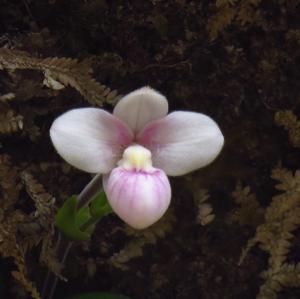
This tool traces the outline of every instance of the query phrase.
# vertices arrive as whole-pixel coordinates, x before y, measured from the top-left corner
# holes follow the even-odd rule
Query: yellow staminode
[[[144,170],[146,171],[152,169],[152,166],[151,153],[149,150],[144,147],[140,145],[132,145],[125,149],[122,159],[118,162],[118,165],[124,168],[129,170],[133,169],[140,170]]]

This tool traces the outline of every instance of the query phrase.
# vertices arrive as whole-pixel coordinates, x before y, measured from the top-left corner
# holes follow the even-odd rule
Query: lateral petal
[[[113,114],[123,121],[128,124],[133,131],[135,133],[139,132],[147,123],[153,120],[159,119],[165,116],[168,112],[168,103],[165,97],[156,91],[149,87],[144,87],[130,93],[121,99],[117,104],[114,109]]]
[[[114,116],[101,109],[93,108],[81,108],[68,111],[57,118],[53,123],[50,130],[50,137],[58,153],[69,163],[75,167],[90,173],[105,173],[110,172],[120,158],[123,150],[127,146],[132,142],[133,135],[129,127]]]
[[[224,143],[224,138],[217,124],[209,117],[203,114],[192,112],[179,111],[171,113],[162,119],[150,123],[141,131],[137,138],[137,142],[150,150],[152,154],[153,165],[165,171],[167,175],[175,176],[182,175],[205,166],[214,160],[219,155]]]
[[[171,191],[170,184],[167,177],[163,171],[159,169],[154,169],[150,172],[132,170],[128,170],[118,167],[113,169],[108,178],[104,178],[104,188],[111,206],[115,213],[125,222],[136,229],[143,229],[151,225],[161,218],[169,206],[171,197]]]

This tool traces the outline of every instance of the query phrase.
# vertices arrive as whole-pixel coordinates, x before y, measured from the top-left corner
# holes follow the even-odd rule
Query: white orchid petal
[[[139,132],[147,123],[153,120],[159,119],[165,116],[168,112],[168,103],[165,97],[156,91],[149,87],[144,87],[130,93],[121,99],[115,107],[113,113],[117,117],[127,123],[133,131],[135,133]]]
[[[82,108],[68,111],[55,120],[50,130],[50,135],[53,143],[58,153],[70,164],[82,170],[92,173],[105,173],[109,172],[120,158],[123,150],[127,145],[131,143],[133,135],[129,127],[114,116],[103,110],[95,108]]]
[[[125,222],[136,229],[143,229],[151,225],[161,218],[169,206],[171,197],[171,188],[167,177],[163,171],[159,169],[154,169],[150,172],[130,170],[126,170],[118,166],[117,168],[113,169],[108,179],[107,176],[103,179],[106,193],[111,206],[115,213]]]
[[[224,138],[217,124],[209,117],[203,114],[192,112],[177,111],[170,114],[160,120],[154,121],[148,124],[140,133],[137,138],[138,143],[151,150],[153,162],[154,166],[164,170],[166,174],[174,176],[183,175],[189,172],[205,166],[215,159],[223,147]]]

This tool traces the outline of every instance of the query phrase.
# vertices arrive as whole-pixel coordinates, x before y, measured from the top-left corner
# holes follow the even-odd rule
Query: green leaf
[[[94,293],[87,293],[79,295],[72,297],[66,298],[69,299],[129,299],[131,298],[122,295],[112,294],[110,293],[96,292]]]
[[[78,211],[77,210],[77,196],[72,196],[67,199],[61,208],[59,209],[55,218],[55,224],[58,229],[69,239],[76,241],[88,240],[92,234],[89,232],[80,230],[80,226],[89,220],[90,214],[88,208],[84,208]]]
[[[91,215],[88,207],[84,207],[78,211],[76,211],[75,216],[75,224],[78,228],[85,224],[91,217]]]
[[[104,191],[100,191],[93,200],[90,205],[90,212],[92,217],[98,219],[100,219],[105,216],[113,212],[112,208],[111,207],[108,202],[106,195]]]
[[[95,228],[95,222],[92,216],[91,216],[89,207],[84,207],[77,211],[75,218],[75,224],[80,231],[86,232],[91,236]]]
[[[104,191],[100,191],[92,201],[89,207],[84,207],[79,210],[77,208],[77,196],[72,196],[66,200],[62,207],[59,210],[55,218],[55,224],[60,231],[69,239],[76,241],[88,240],[95,228],[95,224],[102,218],[107,215],[113,212],[108,202]]]

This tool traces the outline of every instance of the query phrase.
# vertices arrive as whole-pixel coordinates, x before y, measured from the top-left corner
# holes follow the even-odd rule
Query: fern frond
[[[250,186],[243,186],[241,182],[237,182],[235,189],[231,194],[235,202],[239,207],[235,209],[229,214],[228,219],[230,223],[238,222],[241,225],[251,225],[256,227],[262,222],[263,218],[263,213],[264,211],[257,199],[255,194],[251,192]]]
[[[109,262],[114,266],[123,270],[125,270],[128,268],[126,264],[128,262],[132,259],[143,255],[143,248],[147,245],[151,244],[155,244],[158,240],[165,237],[172,229],[175,218],[172,210],[169,210],[166,215],[162,218],[155,224],[148,228],[144,230],[140,231],[135,230],[127,226],[125,231],[128,236],[134,237],[123,249],[116,253],[110,258]]]
[[[1,223],[0,228],[0,255],[5,258],[12,257],[17,268],[17,271],[14,271],[10,274],[23,286],[25,290],[31,294],[32,298],[37,299],[42,299],[39,293],[31,281],[27,277],[27,273],[26,269],[24,256],[21,249],[17,243],[16,234],[18,229],[18,225],[24,220],[24,215],[18,211],[16,211],[8,217]]]
[[[28,194],[34,202],[36,209],[34,215],[35,221],[39,223],[44,229],[49,230],[52,224],[55,213],[56,208],[55,207],[55,198],[47,192],[45,190],[43,186],[27,171],[23,171],[21,174],[21,178],[24,185]]]
[[[0,134],[11,134],[19,131],[23,129],[23,116],[16,114],[13,110],[7,109],[9,110],[4,109],[2,112],[0,109]]]
[[[275,115],[275,122],[278,126],[282,126],[286,130],[287,130],[289,135],[289,139],[291,143],[294,147],[300,148],[300,122],[297,117],[293,112],[289,110],[284,110],[286,111],[278,111]]]
[[[0,196],[1,198],[0,203],[0,207],[3,213],[7,211],[12,208],[17,201],[19,197],[19,181],[18,168],[13,165],[9,156],[4,154],[0,155]]]
[[[262,278],[266,279],[265,283],[260,287],[260,291],[256,298],[257,299],[276,299],[280,291],[285,288],[291,288],[300,287],[300,263],[295,264],[283,264],[281,268],[277,272],[273,272],[267,271],[262,273]]]
[[[42,71],[44,73],[46,80],[54,80],[59,82],[66,86],[70,86],[77,90],[89,103],[93,105],[102,106],[104,102],[109,102],[116,101],[119,96],[117,90],[112,90],[108,87],[95,81],[91,76],[92,69],[84,62],[79,63],[76,59],[64,58],[48,58],[44,59],[32,57],[27,53],[22,51],[12,50],[4,48],[0,48],[0,69],[7,69],[11,70],[22,69],[30,69]]]

